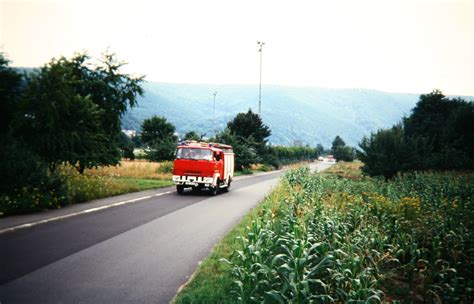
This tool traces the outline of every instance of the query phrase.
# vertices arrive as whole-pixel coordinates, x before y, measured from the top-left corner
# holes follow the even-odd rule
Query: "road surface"
[[[179,287],[187,281],[197,267],[199,262],[207,256],[214,245],[251,209],[268,194],[278,182],[281,172],[273,172],[262,175],[242,178],[234,182],[231,191],[211,198],[204,192],[198,195],[188,192],[183,195],[177,195],[173,188],[167,188],[94,201],[90,203],[73,206],[56,211],[27,216],[0,219],[0,304],[20,303],[169,303]],[[328,167],[328,163],[315,163],[310,166],[316,170]]]

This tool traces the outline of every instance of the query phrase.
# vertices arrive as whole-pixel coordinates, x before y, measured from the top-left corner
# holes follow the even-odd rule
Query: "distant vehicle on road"
[[[220,189],[228,191],[232,182],[234,171],[234,155],[232,147],[228,145],[216,143],[210,143],[191,141],[186,141],[177,147],[174,163],[174,171],[172,179],[176,186],[178,194],[182,194],[185,188],[192,188],[194,192],[203,189],[209,189],[212,196],[216,195]]]
[[[333,155],[328,155],[327,157],[327,161],[330,162],[336,162],[336,160]]]
[[[318,156],[318,161],[324,161],[324,159],[321,155],[319,158]]]

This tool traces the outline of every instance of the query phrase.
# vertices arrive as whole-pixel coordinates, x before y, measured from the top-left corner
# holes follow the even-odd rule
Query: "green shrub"
[[[174,165],[173,161],[163,161],[165,162],[161,162],[159,167],[157,169],[157,173],[173,173]]]

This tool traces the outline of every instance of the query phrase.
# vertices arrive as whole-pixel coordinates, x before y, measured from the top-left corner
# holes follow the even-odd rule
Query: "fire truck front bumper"
[[[210,177],[190,176],[185,176],[173,175],[172,179],[175,184],[178,185],[192,186],[195,187],[200,186],[209,187],[214,185],[214,178]]]

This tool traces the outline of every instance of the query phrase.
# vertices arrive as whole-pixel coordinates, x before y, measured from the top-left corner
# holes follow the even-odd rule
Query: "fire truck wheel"
[[[184,190],[184,187],[182,185],[178,185],[176,186],[177,192],[178,194],[182,194]]]
[[[228,186],[222,189],[226,192],[228,192],[230,190],[231,182],[230,180],[227,185]]]
[[[217,195],[218,191],[218,186],[216,185],[215,187],[211,187],[209,188],[211,196],[213,196]]]

